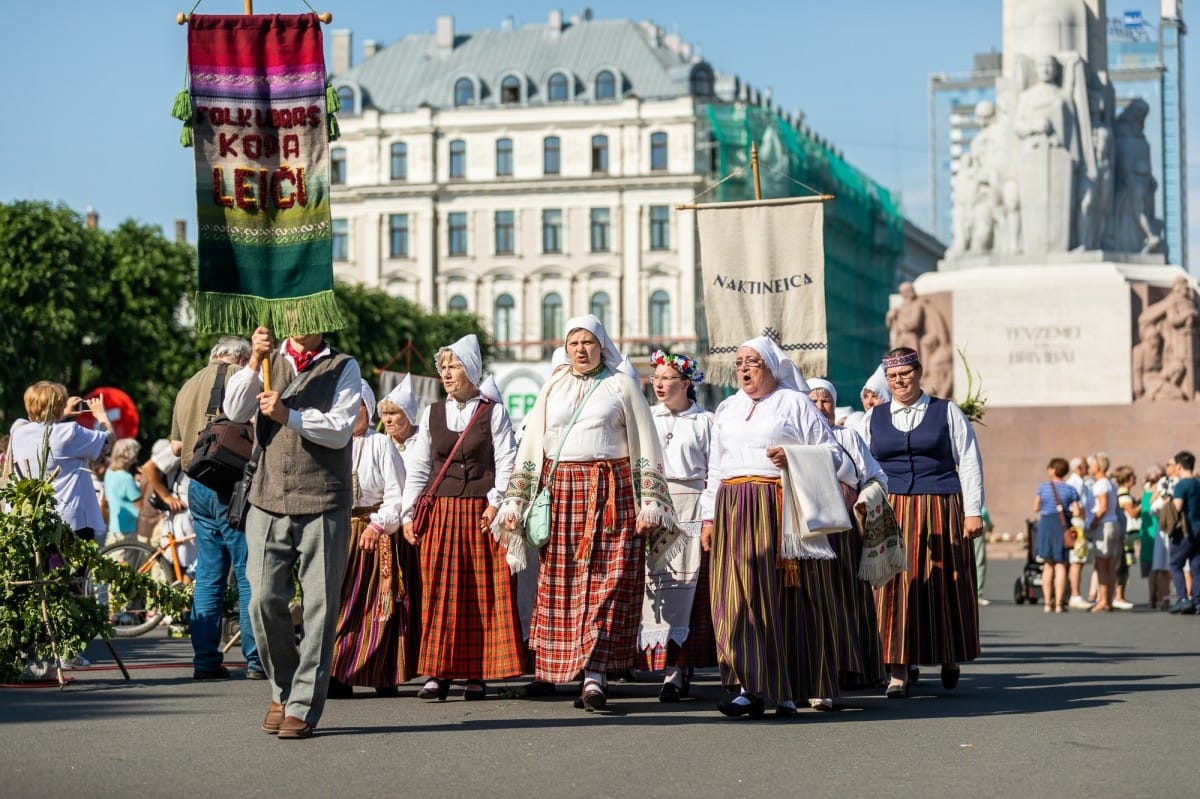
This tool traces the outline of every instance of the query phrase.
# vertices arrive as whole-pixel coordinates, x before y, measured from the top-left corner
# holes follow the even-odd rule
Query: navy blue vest
[[[947,424],[948,401],[940,398],[930,398],[930,403],[920,424],[908,433],[896,429],[892,423],[890,401],[877,406],[872,413],[870,432],[871,437],[870,450],[887,474],[889,493],[903,495],[951,495],[961,493],[961,485],[958,477],[952,442]]]

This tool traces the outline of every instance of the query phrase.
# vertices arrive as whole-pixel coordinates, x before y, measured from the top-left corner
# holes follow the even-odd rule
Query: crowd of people
[[[688,698],[695,667],[717,666],[728,695],[716,708],[727,717],[793,716],[801,706],[828,711],[842,690],[881,688],[889,699],[906,697],[919,665],[939,667],[944,689],[955,688],[962,664],[979,657],[978,590],[973,542],[983,533],[981,457],[971,426],[954,403],[922,392],[919,354],[905,346],[889,351],[862,393],[866,414],[837,420],[837,388],[828,380],[806,380],[772,339],[745,341],[733,362],[737,389],[710,413],[696,402],[704,374],[694,357],[658,350],[650,359],[654,405],[598,318],[587,314],[567,321],[553,373],[517,430],[483,366],[478,341],[470,335],[443,347],[435,356],[445,397],[420,411],[408,379],[377,402],[354,361],[316,333],[276,342],[265,327],[244,339],[225,337],[177,397],[170,446],[138,470],[135,453],[109,465],[114,496],[134,506],[109,507],[109,525],[89,503],[80,511],[72,488],[59,493],[79,535],[137,535],[138,504],[148,492],[192,517],[199,545],[191,629],[196,680],[229,678],[219,647],[220,600],[231,570],[239,588],[245,676],[268,682],[272,696],[261,728],[282,738],[311,738],[327,700],[348,697],[360,686],[387,697],[420,675],[419,698],[445,702],[457,682],[466,701],[487,698],[490,683],[533,674],[513,695],[554,695],[556,685],[577,684],[574,704],[588,713],[606,708],[611,680],[635,670],[661,672],[660,702]],[[214,417],[213,397],[231,423],[253,422],[256,466],[243,525],[229,521],[231,494],[192,480],[183,489],[163,476],[186,474],[196,434]],[[46,423],[72,443],[50,448],[73,480],[115,444],[101,404],[90,402],[98,430],[52,423],[72,418],[60,387],[27,406],[31,421],[14,432],[14,453],[32,458]]]

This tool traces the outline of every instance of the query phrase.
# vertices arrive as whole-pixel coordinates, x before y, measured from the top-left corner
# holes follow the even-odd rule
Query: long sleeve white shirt
[[[371,514],[370,520],[389,533],[394,533],[399,529],[405,479],[405,466],[400,454],[387,436],[368,430],[365,436],[353,438],[352,462],[358,479],[359,496],[355,507],[370,507],[379,504],[379,509]]]

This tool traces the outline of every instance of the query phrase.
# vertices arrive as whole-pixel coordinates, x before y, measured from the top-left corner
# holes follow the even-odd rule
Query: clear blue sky
[[[99,211],[103,228],[129,218],[160,226],[170,236],[175,218],[188,220],[189,236],[194,238],[195,222],[192,152],[178,146],[179,123],[168,114],[184,76],[185,30],[174,22],[176,12],[189,10],[194,0],[120,0],[116,2],[51,1],[7,3],[0,40],[0,100],[6,118],[0,126],[0,202],[35,198],[63,203],[82,213],[89,205]],[[649,19],[702,48],[703,56],[721,72],[732,72],[757,88],[769,88],[782,108],[803,110],[810,125],[844,151],[848,160],[887,187],[900,192],[906,214],[921,227],[931,227],[928,80],[930,73],[970,71],[973,53],[1001,47],[1001,0],[771,0],[748,4],[699,0],[598,0],[590,6],[597,18]],[[412,3],[389,0],[339,0],[324,5],[313,1],[315,9],[334,13],[333,27],[353,30],[356,64],[367,38],[388,44],[409,33],[433,31],[437,15],[453,14],[459,32],[498,27],[510,15],[517,24],[545,22],[550,8],[561,8],[568,17],[585,7],[527,0]],[[1192,262],[1200,265],[1200,170],[1189,169]],[[1195,40],[1188,43],[1187,108],[1200,109],[1200,54]],[[1157,19],[1158,3],[1151,0],[1110,1],[1109,16],[1140,7],[1149,21]],[[255,0],[259,13],[299,13],[307,10],[302,0]],[[242,13],[242,0],[202,0],[199,13]],[[1200,154],[1200,118],[1192,118],[1188,151]],[[1200,31],[1200,11],[1191,5],[1195,30]]]

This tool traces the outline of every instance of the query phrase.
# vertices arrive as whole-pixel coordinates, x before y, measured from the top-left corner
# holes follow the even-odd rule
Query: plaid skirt
[[[397,686],[415,676],[410,670],[415,658],[407,657],[405,643],[409,634],[406,584],[397,568],[397,535],[380,537],[379,550],[368,552],[359,548],[357,540],[370,521],[365,516],[354,516],[351,521],[350,552],[344,583],[331,664],[331,678],[349,685],[382,688]],[[390,582],[382,578],[389,569],[392,575],[390,581],[392,596],[390,603],[384,595]],[[386,619],[382,610],[390,604],[392,610]]]
[[[433,678],[452,679],[503,679],[523,674],[525,655],[516,603],[515,580],[510,573],[503,550],[488,531],[480,530],[480,520],[488,502],[485,498],[436,498],[427,531],[419,546],[422,580],[422,634],[418,672]]]
[[[861,683],[874,684],[886,678],[882,653],[874,594],[869,582],[859,579],[858,574],[862,558],[863,538],[853,506],[857,498],[857,491],[843,483],[840,487],[853,526],[848,530],[829,537],[837,555],[833,593],[834,607],[838,608],[837,665],[839,673],[855,676]]]
[[[884,659],[887,663],[933,665],[947,663],[959,663],[976,659],[980,652],[975,566],[972,545],[963,535],[964,515],[961,495],[902,495],[890,494],[889,498],[904,537],[908,571],[895,576],[877,592],[877,604]]]
[[[605,672],[631,668],[635,662],[645,580],[645,542],[635,535],[637,508],[628,458],[602,461],[560,463],[553,477],[550,539],[539,554],[538,585],[528,645],[536,654],[535,677],[554,683],[571,682],[583,671]],[[549,465],[544,463],[542,478],[544,484]]]

